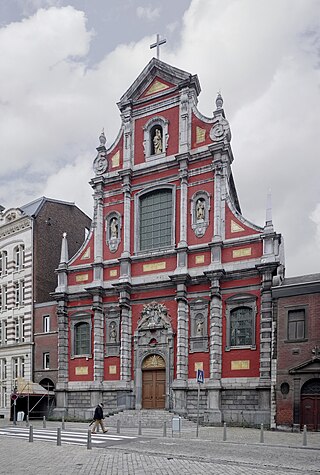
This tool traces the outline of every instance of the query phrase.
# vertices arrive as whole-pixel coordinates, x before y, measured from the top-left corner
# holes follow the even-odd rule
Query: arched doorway
[[[152,354],[145,358],[142,365],[142,409],[165,409],[166,385],[166,374],[165,361],[160,355]]]
[[[320,431],[320,379],[312,379],[304,384],[301,390],[301,424],[302,426],[306,425],[308,430],[313,431]]]

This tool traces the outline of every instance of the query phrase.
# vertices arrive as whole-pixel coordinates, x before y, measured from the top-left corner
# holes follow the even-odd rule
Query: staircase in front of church
[[[141,427],[158,429],[163,427],[165,421],[168,428],[170,428],[172,424],[172,418],[177,415],[168,411],[159,409],[143,409],[141,410],[125,410],[113,415],[106,416],[105,421],[106,425],[115,427],[119,419],[121,427],[135,428],[139,426],[139,422],[141,421]],[[182,417],[181,422],[182,429],[192,429],[196,427],[196,423]]]

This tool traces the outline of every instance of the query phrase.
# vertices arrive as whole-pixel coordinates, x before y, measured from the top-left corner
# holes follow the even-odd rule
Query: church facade
[[[90,418],[94,405],[103,400],[106,410],[163,408],[193,417],[197,412],[197,370],[203,370],[204,380],[200,389],[200,416],[205,423],[222,423],[271,424],[271,351],[273,339],[271,292],[272,279],[281,263],[282,237],[275,232],[268,206],[265,225],[260,227],[248,221],[242,214],[232,174],[233,158],[230,127],[225,115],[222,98],[219,93],[212,117],[205,117],[196,109],[200,86],[198,77],[153,58],[118,102],[122,123],[115,142],[107,149],[105,134],[101,133],[91,184],[94,194],[94,218],[89,236],[77,254],[69,261],[67,236],[63,237],[57,287],[54,296],[58,306],[58,382],[56,388],[57,412]]]

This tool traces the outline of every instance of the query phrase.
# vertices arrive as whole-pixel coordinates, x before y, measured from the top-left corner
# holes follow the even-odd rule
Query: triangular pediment
[[[201,90],[198,77],[187,72],[172,66],[156,58],[152,58],[151,60],[128,89],[123,95],[118,103],[119,110],[121,110],[131,103],[138,101],[145,101],[157,95],[166,94],[175,90],[179,90],[183,86],[189,87],[195,89],[197,96]]]
[[[290,369],[289,372],[290,374],[309,373],[315,373],[320,372],[320,358],[314,358],[312,359],[307,361],[300,364],[295,367]]]

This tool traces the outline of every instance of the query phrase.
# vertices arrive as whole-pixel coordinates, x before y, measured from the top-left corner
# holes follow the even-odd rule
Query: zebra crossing
[[[99,432],[91,435],[90,442],[88,438],[88,431],[82,430],[63,430],[55,428],[48,428],[48,429],[33,427],[30,432],[30,427],[24,427],[15,426],[11,427],[0,428],[0,436],[12,437],[29,440],[29,442],[39,440],[43,441],[54,442],[58,445],[68,444],[77,445],[84,445],[88,446],[88,442],[92,447],[96,447],[110,445],[121,442],[129,442],[138,438],[137,437],[126,435],[105,433]]]

